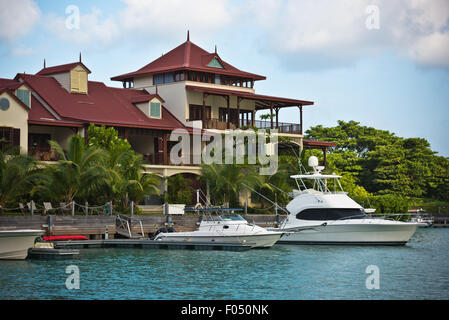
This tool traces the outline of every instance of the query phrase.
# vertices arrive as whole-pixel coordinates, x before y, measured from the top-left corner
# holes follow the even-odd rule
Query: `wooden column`
[[[168,163],[168,152],[167,143],[168,139],[167,134],[164,133],[162,138],[163,148],[163,162],[166,166]]]
[[[252,127],[255,127],[255,112],[253,109],[251,119]]]
[[[240,97],[237,96],[237,128],[240,128],[240,99],[241,101]]]
[[[300,133],[302,136],[303,132],[303,112],[302,105],[299,105],[300,117]]]
[[[206,124],[206,115],[205,106],[207,95],[206,93],[203,93],[203,101],[201,114],[202,124],[203,129],[206,129],[207,125]]]
[[[227,104],[227,127],[229,130],[230,126],[230,116],[231,118],[230,111],[230,96],[226,96]]]
[[[326,156],[326,147],[324,147],[322,148],[323,154],[323,165],[325,168],[327,163]]]
[[[277,107],[276,109],[275,107],[276,117],[276,128],[279,129],[278,115],[279,113],[279,107]]]
[[[270,122],[271,124],[270,123],[270,128],[273,129],[273,103],[271,103],[270,106]]]

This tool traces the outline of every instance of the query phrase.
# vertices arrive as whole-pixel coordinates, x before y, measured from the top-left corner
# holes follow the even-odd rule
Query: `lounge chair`
[[[41,211],[37,209],[35,202],[28,202],[27,205],[28,208],[31,214],[32,210],[34,214],[35,213],[39,211]]]
[[[53,208],[51,202],[45,202],[43,203],[44,207],[44,211],[47,213],[51,213],[49,212],[56,210],[54,209]]]
[[[25,208],[23,204],[24,203],[19,203],[19,208],[22,214],[25,214]]]

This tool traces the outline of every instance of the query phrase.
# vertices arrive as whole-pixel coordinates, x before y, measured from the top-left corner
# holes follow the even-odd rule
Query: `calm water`
[[[37,260],[13,261],[0,261],[0,299],[282,299],[449,299],[449,229],[420,229],[405,247],[311,246],[277,245],[270,249],[241,252],[214,251],[122,249],[83,249],[79,259],[49,261]],[[68,290],[65,285],[68,276],[65,272],[68,265],[78,265],[80,273],[80,289]],[[367,290],[365,283],[368,276],[365,269],[370,265],[376,265],[380,272],[380,288],[376,290]]]

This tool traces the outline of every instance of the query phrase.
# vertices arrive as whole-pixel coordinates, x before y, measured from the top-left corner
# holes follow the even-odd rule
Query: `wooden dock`
[[[109,239],[105,240],[90,240],[68,241],[55,241],[53,242],[56,249],[78,249],[101,248],[130,248],[153,249],[176,249],[199,250],[214,250],[237,251],[243,251],[251,249],[250,245],[223,243],[210,243],[188,242],[178,243],[174,242],[162,241],[147,239]]]

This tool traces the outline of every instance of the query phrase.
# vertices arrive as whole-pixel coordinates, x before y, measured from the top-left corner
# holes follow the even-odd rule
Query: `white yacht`
[[[25,259],[28,254],[28,250],[34,246],[35,240],[36,238],[41,236],[45,232],[42,230],[37,230],[23,229],[21,230],[0,230],[0,259]]]
[[[272,246],[280,239],[284,232],[280,231],[270,231],[257,225],[248,223],[243,217],[235,213],[233,209],[227,209],[220,208],[219,211],[228,211],[221,214],[209,214],[216,209],[211,208],[204,214],[198,230],[190,232],[166,232],[158,233],[154,239],[155,240],[170,242],[187,242],[210,243],[236,244],[249,245],[253,248],[267,248]]]
[[[278,243],[317,244],[358,244],[381,245],[405,245],[416,231],[417,224],[370,217],[364,209],[344,192],[339,181],[340,176],[334,174],[328,175],[320,174],[324,167],[318,166],[318,159],[313,156],[309,158],[309,165],[314,169],[313,173],[295,175],[291,176],[296,182],[298,188],[291,193],[293,200],[285,207],[289,213],[278,229],[269,229],[289,232]]]

